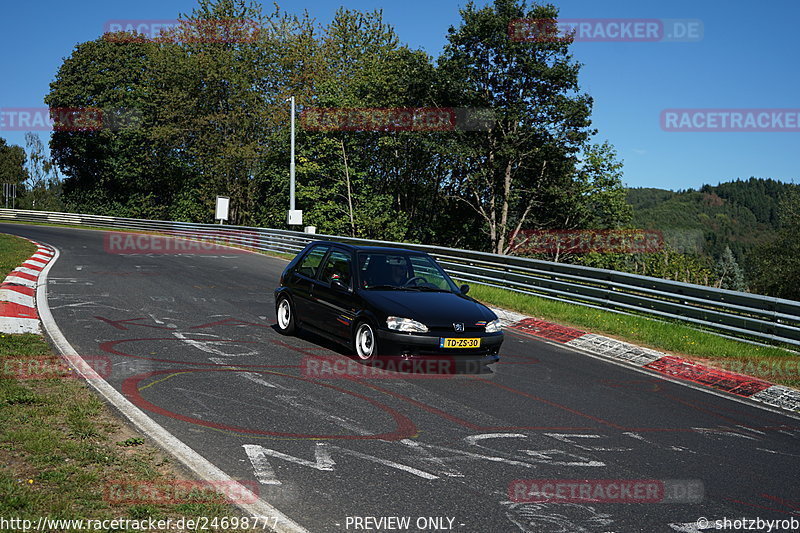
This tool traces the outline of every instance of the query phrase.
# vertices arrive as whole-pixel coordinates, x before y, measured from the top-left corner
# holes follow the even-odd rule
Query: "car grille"
[[[463,333],[485,333],[485,326],[476,326],[474,325],[470,326],[465,323],[464,332],[456,332],[452,325],[446,326],[434,326],[429,328],[429,331],[432,333],[444,335],[459,335]]]

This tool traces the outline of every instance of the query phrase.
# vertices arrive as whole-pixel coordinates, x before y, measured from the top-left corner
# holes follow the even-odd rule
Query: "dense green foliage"
[[[637,227],[662,230],[669,242],[678,249],[702,253],[715,258],[721,257],[726,247],[730,247],[737,261],[741,262],[753,247],[773,235],[778,228],[778,207],[781,200],[789,191],[800,189],[797,185],[784,183],[771,179],[751,178],[722,183],[716,186],[704,185],[699,190],[673,191],[649,188],[628,189],[627,199],[634,208],[633,224]]]
[[[795,189],[782,197],[778,211],[778,217],[779,229],[776,237],[757,246],[749,256],[749,264],[752,282],[751,287],[754,292],[800,301],[800,231],[800,191]]]
[[[448,30],[447,43],[437,59],[405,45],[380,13],[340,9],[330,23],[322,26],[307,14],[297,16],[237,0],[202,0],[183,20],[203,22],[151,39],[121,32],[77,45],[58,71],[45,101],[52,108],[102,108],[104,120],[101,130],[55,130],[50,141],[52,160],[47,159],[33,137],[29,139],[25,183],[25,206],[142,218],[211,222],[215,196],[231,197],[231,224],[285,228],[289,191],[289,96],[295,96],[298,105],[297,154],[297,208],[304,210],[304,223],[324,233],[514,253],[510,237],[526,229],[591,230],[642,228],[662,230],[665,246],[653,253],[540,254],[535,257],[741,290],[750,285],[773,294],[788,294],[767,272],[792,272],[793,262],[766,264],[757,255],[782,251],[768,246],[781,226],[788,240],[791,216],[781,218],[781,200],[791,186],[772,180],[739,181],[682,192],[622,188],[622,165],[611,143],[598,141],[591,125],[592,98],[579,86],[580,64],[571,56],[569,41],[523,42],[509,38],[509,23],[516,18],[554,19],[559,11],[551,5],[526,4],[525,0],[496,0],[482,8],[469,2],[460,10],[461,22]],[[450,129],[314,128],[304,118],[309,110],[352,109],[431,108],[456,110],[458,118],[481,116],[483,126]],[[191,33],[229,19],[257,21],[259,30],[243,39],[229,31],[223,40]],[[0,147],[0,172],[16,172],[18,155]],[[66,177],[60,183],[56,168]]]
[[[130,34],[116,34],[78,45],[59,70],[45,102],[52,107],[97,107],[106,115],[124,117],[116,127],[92,131],[54,131],[51,143],[53,159],[65,176],[62,199],[69,210],[137,217],[210,222],[216,195],[231,196],[231,223],[283,228],[288,201],[289,96],[296,96],[299,112],[321,108],[452,108],[490,115],[487,127],[446,130],[321,130],[300,126],[297,133],[297,206],[304,211],[304,222],[326,233],[432,243],[508,252],[508,235],[516,229],[530,227],[616,227],[630,219],[621,182],[621,167],[610,144],[593,144],[590,118],[592,99],[579,88],[580,65],[571,57],[568,42],[516,42],[508,37],[509,22],[516,18],[556,18],[557,9],[516,0],[500,0],[480,9],[469,2],[461,11],[462,22],[448,31],[448,42],[438,59],[404,45],[380,13],[342,10],[324,27],[306,15],[296,17],[279,10],[264,14],[259,6],[238,0],[202,1],[186,20],[248,19],[257,21],[261,30],[250,39],[182,39],[179,30],[169,38],[149,40]]]
[[[56,166],[46,153],[45,146],[37,134],[28,131],[25,135],[26,143],[26,148],[19,146],[8,146],[5,139],[0,138],[0,184],[11,184],[16,186],[15,190],[9,190],[10,196],[1,198],[3,202],[0,207],[15,207],[19,209],[32,209],[56,211],[63,208],[60,200],[61,192],[61,183]]]
[[[26,154],[23,148],[15,145],[9,146],[4,138],[0,138],[0,183],[7,183],[21,185],[28,177],[25,168]]]
[[[661,230],[671,247],[713,266],[712,284],[739,291],[748,288],[755,292],[798,300],[797,288],[800,284],[796,263],[798,237],[797,208],[800,186],[769,179],[750,178],[722,183],[715,186],[705,185],[698,190],[674,191],[649,188],[629,189],[627,197],[634,209],[633,224],[638,227]]]

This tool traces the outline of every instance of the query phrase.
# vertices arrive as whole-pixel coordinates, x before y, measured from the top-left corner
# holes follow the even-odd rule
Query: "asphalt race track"
[[[312,379],[303,374],[308,363],[323,357],[350,360],[344,351],[315,336],[283,337],[276,332],[273,293],[285,261],[235,250],[224,254],[108,254],[103,231],[1,224],[0,231],[24,236],[57,248],[61,255],[49,273],[48,301],[57,325],[80,355],[108,357],[113,365],[107,381],[166,429],[235,479],[257,482],[259,496],[312,532],[392,531],[388,517],[408,517],[409,531],[508,532],[554,532],[705,531],[694,525],[698,519],[800,519],[800,423],[797,419],[668,381],[531,338],[507,333],[500,360],[487,373],[454,375],[392,375],[387,378]],[[528,501],[514,480],[614,480],[662,482],[663,501],[603,502],[570,497],[565,501]]]

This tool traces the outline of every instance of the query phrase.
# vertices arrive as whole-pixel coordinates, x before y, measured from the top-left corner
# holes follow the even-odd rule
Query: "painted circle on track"
[[[186,422],[197,425],[239,433],[264,436],[305,439],[356,440],[381,440],[394,441],[413,437],[417,432],[416,426],[409,417],[386,405],[360,394],[330,384],[322,383],[318,381],[276,372],[262,371],[258,372],[278,375],[302,381],[329,388],[365,401],[388,414],[395,421],[395,430],[373,435],[334,435],[310,434],[264,431],[207,421],[173,412],[150,402],[142,397],[139,388],[139,383],[145,379],[160,375],[180,373],[199,372],[242,372],[237,369],[204,369],[174,369],[153,371],[129,377],[122,384],[122,393],[133,403],[138,407],[151,412]]]

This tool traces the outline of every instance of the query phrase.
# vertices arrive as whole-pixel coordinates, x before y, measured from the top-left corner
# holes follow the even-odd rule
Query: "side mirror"
[[[460,286],[460,292],[465,295],[468,293],[470,288],[469,286],[470,285],[464,284]]]
[[[342,283],[342,282],[337,279],[335,279],[331,281],[331,288],[342,292],[349,292],[349,288]]]

